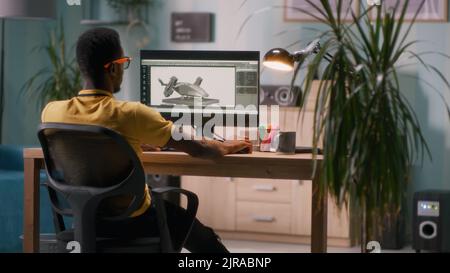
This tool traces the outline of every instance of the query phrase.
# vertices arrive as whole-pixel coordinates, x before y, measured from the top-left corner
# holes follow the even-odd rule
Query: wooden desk
[[[286,179],[311,180],[313,168],[313,161],[311,154],[297,155],[279,155],[271,153],[256,152],[251,155],[231,155],[215,161],[193,158],[184,153],[166,152],[153,152],[144,154],[142,158],[145,172],[150,174],[204,176],[229,177]],[[40,170],[44,168],[43,154],[41,149],[24,149],[24,156],[24,253],[39,252],[39,219],[40,211],[39,204]],[[320,195],[318,189],[318,175],[313,180],[312,194],[311,251],[317,253],[327,251],[327,198],[323,198],[327,193]]]

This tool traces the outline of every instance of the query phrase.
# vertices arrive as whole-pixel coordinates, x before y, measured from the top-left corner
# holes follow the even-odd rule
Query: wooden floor
[[[292,244],[274,243],[250,241],[223,240],[223,243],[228,249],[231,253],[310,253],[310,245]],[[328,247],[328,253],[360,253],[360,247],[346,248]],[[415,253],[409,246],[404,249],[400,250],[385,250],[381,253]],[[183,252],[187,252],[185,249]]]

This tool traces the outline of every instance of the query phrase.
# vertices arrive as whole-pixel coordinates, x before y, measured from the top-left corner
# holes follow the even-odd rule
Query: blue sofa
[[[20,237],[23,233],[23,181],[24,177],[23,170],[23,147],[4,145],[0,145],[0,252],[15,253],[22,252],[22,241]],[[41,187],[40,212],[41,210],[40,223],[41,233],[54,233],[54,229],[50,203],[47,191],[45,187]],[[46,177],[43,171],[41,174],[41,182],[45,181]]]

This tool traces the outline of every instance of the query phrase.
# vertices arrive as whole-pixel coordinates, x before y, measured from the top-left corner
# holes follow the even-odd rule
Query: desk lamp
[[[305,59],[307,57],[312,54],[318,54],[321,48],[320,45],[320,40],[318,39],[312,42],[304,49],[300,51],[297,51],[291,54],[286,49],[280,48],[275,48],[270,50],[265,54],[263,62],[264,66],[273,69],[281,71],[293,71],[296,63],[301,64]],[[324,57],[327,61],[331,62],[333,56],[327,53]]]
[[[308,44],[306,48],[300,51],[297,51],[291,54],[286,49],[280,48],[275,48],[268,51],[265,55],[263,61],[264,66],[275,70],[282,71],[290,72],[295,70],[291,85],[293,86],[297,75],[303,63],[308,56],[312,54],[317,54],[321,50],[320,41],[321,40],[317,39]],[[305,147],[297,147],[296,152],[302,153],[306,152],[307,153],[311,152],[311,148]],[[333,57],[330,53],[325,53],[323,57],[325,59],[329,62],[332,62]],[[319,149],[318,152],[320,154],[323,152]],[[297,67],[294,66],[298,63]]]

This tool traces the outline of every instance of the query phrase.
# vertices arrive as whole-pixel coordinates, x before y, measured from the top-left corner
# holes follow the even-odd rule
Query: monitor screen
[[[165,118],[174,120],[184,113],[202,114],[206,117],[220,113],[226,116],[245,116],[250,118],[258,116],[259,102],[259,52],[231,51],[161,51],[143,50],[141,54],[141,102],[152,107],[160,112]]]

